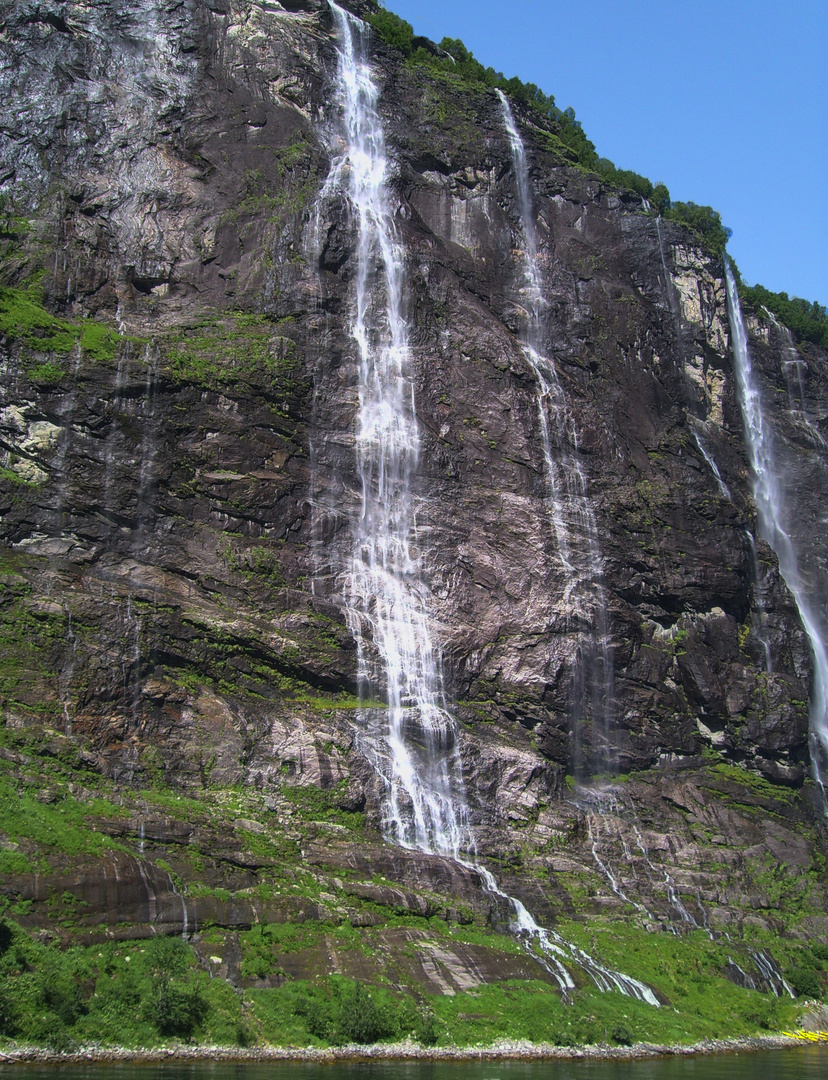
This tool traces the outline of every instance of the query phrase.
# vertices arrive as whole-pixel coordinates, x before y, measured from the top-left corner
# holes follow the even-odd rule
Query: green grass
[[[38,790],[36,786],[21,788],[17,783],[0,776],[0,833],[14,837],[16,841],[28,841],[47,857],[53,851],[70,856],[99,855],[123,846],[108,837],[89,828],[85,821],[88,816],[121,817],[124,813],[122,808],[105,799],[95,799],[82,802],[68,795],[55,804],[44,804],[37,799]]]
[[[774,784],[758,774],[724,762],[718,762],[712,766],[713,773],[741,785],[749,790],[753,795],[776,802],[792,804],[796,801],[797,795],[792,789],[786,788],[779,784]]]
[[[178,939],[163,938],[64,950],[36,941],[13,923],[0,921],[0,1036],[47,1046],[59,1050],[70,1050],[89,1042],[136,1047],[195,1040],[234,1045],[247,1041],[240,999],[230,986],[198,969],[193,950]]]
[[[276,920],[298,910],[296,921],[266,923],[239,935],[245,978],[282,977],[298,961],[320,977],[238,995],[218,978],[210,979],[189,950],[172,959],[179,967],[166,975],[146,952],[148,942],[63,949],[36,941],[19,928],[13,931],[26,965],[6,959],[0,930],[0,1021],[11,1008],[15,1037],[44,1042],[56,1035],[68,1045],[89,1040],[153,1046],[177,1038],[222,1042],[251,1041],[319,1045],[341,1041],[358,1005],[371,1013],[378,1039],[402,1038],[418,1031],[426,1041],[470,1046],[503,1038],[563,1043],[641,1040],[679,1042],[780,1030],[795,1022],[796,1004],[739,988],[724,977],[730,956],[749,971],[751,947],[769,947],[792,983],[803,993],[828,990],[828,950],[753,927],[740,939],[711,941],[705,933],[650,933],[630,921],[591,917],[559,923],[555,929],[600,961],[650,983],[666,998],[660,1010],[615,994],[600,994],[583,971],[574,971],[579,987],[568,1004],[542,980],[501,982],[451,997],[424,998],[416,985],[372,991],[370,1006],[351,981],[327,977],[325,947],[328,942],[377,983],[400,982],[384,953],[387,929],[409,927],[418,933],[407,951],[416,955],[421,935],[447,949],[461,944],[521,955],[522,944],[475,921],[461,926],[437,917],[424,918],[395,905],[348,895],[333,879],[364,880],[346,866],[325,873],[302,864],[299,844],[318,821],[346,826],[350,841],[363,839],[364,816],[342,808],[345,785],[327,789],[285,784],[273,792],[276,814],[255,789],[203,787],[198,793],[152,788],[139,791],[113,782],[91,769],[73,741],[43,725],[0,730],[0,877],[41,872],[75,859],[84,864],[107,860],[113,848],[121,847],[169,872],[179,888],[224,904],[256,902]],[[84,903],[60,886],[47,893],[37,905],[8,896],[5,916],[45,918],[69,942],[89,931]],[[186,844],[147,841],[139,853],[136,839],[115,842],[94,827],[96,818],[173,818],[198,827]],[[774,903],[802,913],[796,878],[789,887],[772,866],[759,862],[749,870]],[[743,783],[746,798],[768,795],[758,778],[712,761],[709,782]],[[163,1030],[161,1004],[179,1018],[179,1036]],[[234,868],[238,850],[261,859],[255,869]],[[218,927],[204,929],[220,953],[228,935]],[[14,584],[20,561],[5,561],[0,568]],[[306,900],[321,906],[321,919],[308,918]],[[245,827],[240,818],[260,823],[265,831]],[[394,886],[395,882],[376,877],[373,884]],[[571,892],[586,881],[573,875]]]
[[[78,344],[87,356],[98,361],[112,360],[117,353],[120,337],[114,330],[93,320],[72,321],[55,316],[45,308],[42,289],[36,284],[30,284],[24,288],[0,287],[0,336],[19,342],[31,349],[41,353],[67,354]],[[56,384],[65,373],[64,368],[54,362],[33,365],[29,373],[35,383],[46,386]]]
[[[298,813],[304,820],[315,821],[326,821],[342,825],[350,829],[359,831],[364,828],[365,817],[362,813],[344,809],[339,805],[347,789],[347,781],[342,780],[336,787],[323,789],[312,785],[283,785],[282,794],[293,806]]]
[[[197,326],[180,332],[167,340],[165,354],[174,381],[194,383],[211,390],[218,391],[242,382],[263,382],[272,390],[287,393],[295,386],[294,375],[300,363],[300,357],[294,341],[278,331],[288,320],[276,323],[262,315],[236,312],[219,319],[206,320]]]
[[[49,313],[43,305],[42,291],[35,284],[23,289],[0,287],[0,334],[43,352],[69,352],[78,340],[78,327]]]

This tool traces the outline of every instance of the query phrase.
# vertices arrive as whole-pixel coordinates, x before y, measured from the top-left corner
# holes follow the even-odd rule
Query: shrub
[[[397,1021],[394,1003],[381,994],[373,994],[362,984],[334,977],[327,987],[304,987],[294,1006],[294,1014],[303,1018],[305,1027],[311,1035],[336,1045],[345,1043],[370,1044],[396,1033]]]
[[[824,348],[828,348],[828,311],[825,306],[796,297],[789,297],[787,293],[774,293],[760,285],[749,286],[740,285],[740,297],[756,309],[764,307],[789,328],[798,340],[809,341]],[[825,950],[828,954],[828,946],[822,946]]]
[[[28,1040],[39,1046],[44,1046],[57,1053],[71,1053],[77,1050],[79,1044],[61,1018],[56,1013],[46,1013],[37,1018],[29,1029]]]
[[[439,1036],[437,1021],[433,1011],[427,1007],[423,1007],[419,1011],[414,1031],[415,1038],[422,1046],[433,1046],[437,1043]]]
[[[0,986],[0,1035],[8,1037],[14,1036],[19,1031],[19,1019],[15,996],[11,987],[4,981]]]
[[[189,1040],[193,1035],[196,1028],[204,1021],[207,1011],[207,1004],[198,988],[185,986],[161,979],[156,981],[146,1015],[156,1026],[162,1034],[176,1036]]]
[[[87,1011],[81,988],[70,975],[60,972],[44,972],[44,979],[42,991],[42,1000],[49,1008],[50,1012],[58,1016],[62,1023],[68,1027],[73,1025],[81,1015]]]
[[[610,1037],[618,1046],[631,1046],[635,1040],[628,1028],[622,1024],[617,1024],[610,1030]]]
[[[716,253],[722,255],[732,231],[723,226],[720,214],[708,206],[703,206],[690,202],[675,202],[665,212],[664,216],[669,219],[685,225],[692,229],[701,240]]]
[[[399,48],[407,57],[412,52],[414,35],[412,25],[388,10],[381,10],[367,16],[367,20],[373,28],[385,42],[394,47]]]
[[[199,988],[174,981],[185,976],[190,965],[191,951],[184,941],[176,937],[153,938],[148,944],[143,959],[143,965],[151,975],[151,991],[144,1005],[143,1014],[163,1034],[189,1039],[193,1036],[195,1030],[204,1020],[209,1008]]]
[[[58,385],[64,377],[65,372],[61,366],[52,362],[45,362],[34,366],[28,369],[27,373],[30,380],[37,386],[46,388]]]
[[[814,969],[801,964],[790,969],[788,973],[788,981],[798,997],[806,997],[817,998],[821,997],[822,991],[819,979]]]
[[[378,1004],[362,983],[356,983],[352,990],[344,995],[340,1003],[337,1026],[338,1030],[338,1041],[347,1043],[370,1044],[394,1033],[394,1023],[389,1009]]]
[[[190,958],[190,950],[184,941],[177,937],[157,937],[150,940],[146,947],[143,958],[143,966],[156,978],[170,978],[183,975],[189,966]]]

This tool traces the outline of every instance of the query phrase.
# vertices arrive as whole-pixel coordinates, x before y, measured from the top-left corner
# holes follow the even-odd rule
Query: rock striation
[[[8,108],[0,136],[3,203],[0,533],[2,540],[2,713],[12,741],[1,751],[14,776],[41,769],[43,803],[50,803],[47,761],[71,761],[76,799],[92,799],[99,778],[115,786],[124,817],[89,816],[87,825],[120,846],[80,859],[53,852],[47,873],[10,875],[2,889],[35,926],[55,926],[49,897],[71,893],[86,906],[72,933],[118,935],[339,917],[369,927],[377,907],[502,925],[505,915],[461,866],[387,845],[379,834],[382,789],[359,741],[368,710],[357,710],[357,657],[342,584],[361,498],[354,439],[358,378],[348,319],[356,264],[354,223],[345,197],[320,198],[337,146],[336,41],[330,8],[321,0],[188,0],[184,4],[22,0],[6,16],[0,89]],[[818,802],[808,778],[809,643],[772,551],[759,538],[734,375],[722,263],[694,234],[562,159],[551,127],[513,106],[527,156],[543,297],[542,347],[555,366],[564,420],[549,429],[550,453],[578,460],[595,520],[611,658],[609,751],[617,779],[604,790],[587,781],[607,762],[606,730],[590,709],[590,626],[572,616],[570,575],[551,519],[534,373],[522,344],[526,308],[520,194],[498,95],[411,65],[377,37],[372,55],[392,172],[393,215],[406,252],[405,303],[421,449],[412,485],[420,560],[434,600],[434,637],[462,737],[462,770],[479,854],[539,919],[631,912],[644,923],[825,934]],[[747,312],[750,340],[812,590],[826,597],[828,357],[758,312]],[[389,926],[382,949],[433,993],[523,973],[528,957],[486,955],[469,943],[448,956]],[[264,830],[306,866],[314,890],[256,901],[249,892],[279,861],[255,842]],[[807,882],[785,919],[765,871],[769,863]],[[366,978],[321,942],[287,974],[339,969]],[[573,549],[590,542],[577,504],[561,499],[561,525]],[[260,817],[248,819],[212,794],[237,789],[262,796]],[[204,805],[164,809],[140,794],[159,785]],[[237,980],[240,962],[228,945],[221,973]],[[31,855],[38,843],[7,833],[4,843]],[[357,16],[375,10],[368,1],[345,4]],[[364,813],[366,833],[356,837],[348,824]]]

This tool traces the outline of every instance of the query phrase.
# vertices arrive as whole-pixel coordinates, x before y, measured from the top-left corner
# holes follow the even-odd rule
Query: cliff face
[[[49,872],[12,874],[3,888],[35,925],[53,925],[48,898],[69,891],[89,905],[72,931],[130,933],[211,921],[232,929],[282,919],[344,917],[369,926],[377,909],[495,919],[473,876],[436,858],[393,850],[378,836],[380,786],[359,746],[355,646],[346,624],[342,583],[360,500],[354,448],[356,361],[348,324],[355,270],[354,225],[344,198],[319,198],[340,138],[333,90],[337,46],[323,2],[17,3],[7,18],[0,89],[11,119],[3,129],[5,311],[13,312],[2,355],[3,704],[7,765],[19,784],[45,787],[45,806],[105,793],[120,812],[88,810],[87,825],[120,845],[78,855],[47,843]],[[480,853],[539,917],[621,912],[637,897],[652,920],[818,931],[822,892],[808,773],[809,645],[772,553],[758,536],[732,362],[722,266],[686,229],[657,219],[641,201],[565,164],[535,116],[517,116],[529,159],[545,299],[544,342],[561,384],[550,449],[578,467],[589,501],[564,498],[552,524],[534,375],[518,339],[522,315],[521,234],[513,162],[497,96],[426,73],[377,41],[374,58],[394,178],[395,214],[406,252],[405,294],[422,449],[415,478],[418,537],[447,685],[462,727],[463,772]],[[826,355],[797,345],[759,312],[749,325],[812,587],[824,596]],[[603,568],[607,641],[572,599],[588,572],[587,548]],[[302,851],[315,893],[276,887],[261,905],[248,890]],[[769,862],[809,881],[786,915],[757,870]],[[587,777],[611,758],[629,779],[611,795],[574,793],[565,776]],[[668,866],[687,918],[646,865]],[[490,977],[517,977],[529,960],[499,958]],[[7,842],[34,859],[40,840],[7,830]],[[167,868],[202,887],[183,900]],[[165,787],[199,800],[181,810]]]

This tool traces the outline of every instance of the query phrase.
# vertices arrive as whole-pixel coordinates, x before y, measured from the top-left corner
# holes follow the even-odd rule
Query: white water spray
[[[812,594],[800,571],[799,556],[795,542],[787,528],[787,509],[774,454],[772,434],[764,419],[760,389],[754,377],[748,343],[735,280],[729,262],[725,257],[725,267],[728,307],[740,404],[743,417],[752,472],[753,492],[757,507],[760,536],[770,544],[778,559],[780,571],[797,605],[804,628],[810,641],[813,658],[813,677],[810,713],[810,744],[813,775],[822,792],[824,810],[828,816],[828,807],[823,772],[828,762],[828,634],[813,603]]]
[[[342,153],[333,164],[322,198],[343,190],[349,200],[357,233],[355,308],[349,329],[356,348],[359,400],[355,440],[361,492],[360,511],[354,527],[354,550],[343,575],[349,625],[357,644],[360,688],[363,702],[384,698],[387,708],[366,706],[358,711],[361,746],[385,783],[384,823],[386,836],[403,847],[448,857],[477,874],[487,892],[506,901],[513,914],[511,927],[567,994],[575,985],[563,960],[583,966],[601,990],[616,990],[658,1006],[654,993],[642,983],[606,968],[557,935],[538,926],[523,904],[503,891],[490,872],[476,861],[463,784],[456,721],[447,708],[439,657],[431,632],[431,599],[416,544],[414,477],[420,448],[402,289],[405,255],[394,224],[384,133],[377,110],[378,93],[366,56],[366,26],[330,0],[340,40],[338,78],[345,137]]]

